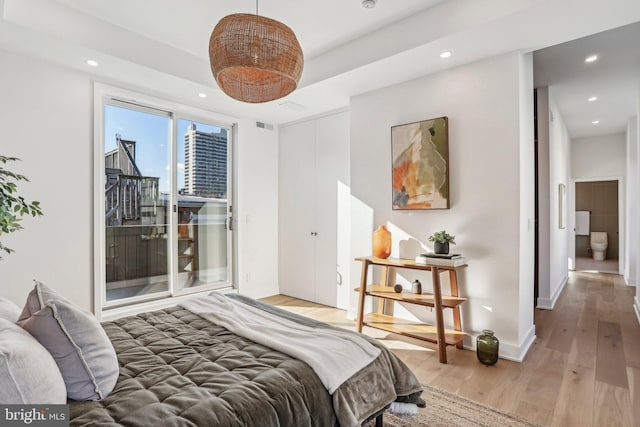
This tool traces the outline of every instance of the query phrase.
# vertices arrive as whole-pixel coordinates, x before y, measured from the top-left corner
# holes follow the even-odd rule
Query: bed
[[[327,382],[327,373],[319,371],[312,360],[306,362],[273,348],[283,348],[276,335],[258,332],[250,339],[238,334],[224,321],[230,317],[239,317],[237,323],[242,323],[243,316],[226,316],[223,306],[213,305],[201,306],[207,297],[199,297],[188,304],[140,314],[103,323],[93,334],[77,334],[80,340],[105,333],[105,340],[113,346],[117,360],[112,385],[102,380],[109,375],[98,372],[105,363],[90,360],[98,353],[82,342],[72,344],[76,350],[87,347],[81,363],[93,363],[92,383],[97,391],[101,387],[106,390],[103,394],[89,396],[87,401],[69,400],[70,426],[217,426],[221,427],[248,426],[333,426],[356,427],[376,418],[376,425],[382,425],[382,414],[393,401],[421,405],[425,403],[420,397],[422,387],[411,371],[388,349],[373,339],[300,316],[240,295],[223,296],[215,293],[210,297],[258,314],[279,323],[297,325],[312,336],[328,334],[349,335],[349,339],[366,341],[368,347],[375,348],[375,356],[360,369],[331,386]],[[42,286],[34,298],[37,307],[25,308],[18,323],[33,335],[33,318],[41,316],[43,308],[55,305],[47,294],[48,288]],[[71,395],[72,384],[67,381],[68,371],[56,355],[56,350],[40,336],[34,335],[55,358],[66,384],[67,395]],[[58,307],[52,309],[52,318],[64,318],[63,306],[58,299]],[[69,322],[60,328],[69,336],[74,336],[73,323]],[[350,350],[340,356],[349,361],[354,353]],[[328,361],[328,373],[334,371],[335,361]],[[216,314],[225,327],[213,321]],[[261,329],[252,324],[249,329]]]
[[[76,402],[70,405],[71,425],[80,426],[116,424],[131,426],[163,425],[168,426],[356,426],[378,415],[396,398],[406,402],[422,403],[419,397],[422,387],[404,364],[383,346],[371,339],[371,343],[382,349],[379,357],[371,364],[344,383],[331,396],[308,364],[235,334],[184,308],[174,307],[163,310],[120,319],[102,324],[116,350],[121,368],[117,385],[108,397],[100,401]],[[318,328],[332,327],[241,296],[235,296],[241,301],[280,316]],[[393,383],[395,396],[389,401],[388,382]]]

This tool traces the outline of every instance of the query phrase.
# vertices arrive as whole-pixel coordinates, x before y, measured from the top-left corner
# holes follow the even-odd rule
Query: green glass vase
[[[498,359],[499,349],[499,340],[494,336],[494,332],[490,330],[483,330],[483,334],[477,337],[477,357],[480,362],[486,365],[492,365],[496,363]]]

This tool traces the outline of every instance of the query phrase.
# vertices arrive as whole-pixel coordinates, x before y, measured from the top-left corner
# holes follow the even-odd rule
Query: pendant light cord
[[[256,0],[256,15],[258,15],[258,0]]]

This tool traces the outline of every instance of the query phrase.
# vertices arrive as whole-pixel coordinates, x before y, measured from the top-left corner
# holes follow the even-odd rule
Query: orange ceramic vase
[[[391,253],[391,234],[383,224],[373,233],[373,256],[380,258],[388,258]]]

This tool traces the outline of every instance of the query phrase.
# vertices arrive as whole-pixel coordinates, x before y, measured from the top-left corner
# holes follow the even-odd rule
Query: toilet
[[[590,246],[592,251],[592,255],[594,260],[601,261],[606,258],[606,252],[608,244],[607,236],[607,232],[590,232]]]

